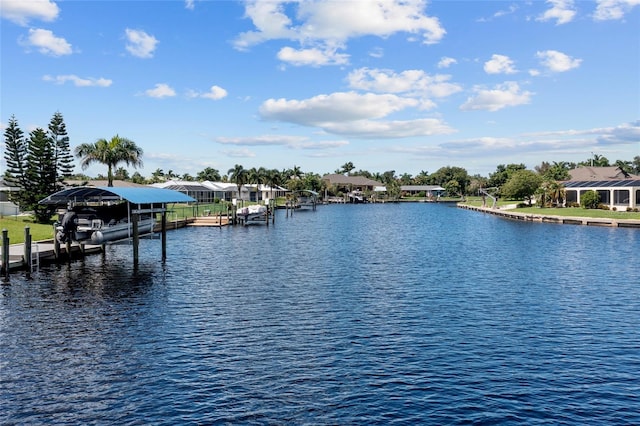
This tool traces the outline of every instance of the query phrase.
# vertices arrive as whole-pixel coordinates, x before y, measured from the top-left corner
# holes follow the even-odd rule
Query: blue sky
[[[464,167],[471,174],[489,175],[500,164],[525,163],[530,169],[544,161],[583,161],[596,154],[627,161],[640,154],[640,0],[458,1],[385,0],[295,1],[59,1],[1,0],[0,120],[3,128],[14,114],[24,132],[47,126],[56,110],[63,114],[72,146],[118,135],[134,140],[144,150],[142,175],[149,177],[156,169],[194,175],[208,166],[225,173],[235,165],[283,169],[299,166],[304,172],[331,173],[350,160],[359,170],[416,174],[449,165]],[[91,166],[86,174],[106,173],[102,166]]]

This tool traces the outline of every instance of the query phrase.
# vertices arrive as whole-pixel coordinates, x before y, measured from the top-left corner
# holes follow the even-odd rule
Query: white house
[[[561,182],[565,188],[567,203],[580,203],[581,195],[589,191],[596,191],[600,196],[600,203],[608,205],[610,209],[625,210],[628,208],[640,208],[640,176],[627,173],[615,166],[609,167],[594,167],[582,166],[570,171],[570,180]]]

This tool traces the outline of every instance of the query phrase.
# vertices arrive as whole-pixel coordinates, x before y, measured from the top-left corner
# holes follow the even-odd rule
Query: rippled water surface
[[[73,263],[43,268],[29,279],[17,272],[0,289],[0,423],[5,424],[389,424],[640,424],[640,232],[636,230],[515,222],[442,205],[423,204],[320,206],[316,212],[297,212],[290,218],[280,211],[273,226],[191,228],[168,232],[168,260],[162,264],[159,239],[141,241],[139,268],[133,269],[129,244],[108,245],[105,255],[93,255]]]

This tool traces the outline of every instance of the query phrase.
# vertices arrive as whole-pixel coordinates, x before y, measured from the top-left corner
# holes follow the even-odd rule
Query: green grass
[[[471,196],[473,197],[467,197],[463,204],[465,204],[478,207],[482,206],[482,197]],[[503,206],[513,204],[521,203],[523,201],[518,201],[502,199],[498,199],[497,206]],[[490,208],[493,204],[493,200],[489,197],[486,197],[486,206]]]
[[[521,213],[545,215],[566,216],[597,218],[624,219],[631,219],[640,220],[640,212],[634,212],[618,211],[595,209],[585,209],[581,207],[551,208],[534,207],[530,207],[511,209],[509,211]],[[479,197],[470,197],[463,203],[465,204],[478,207],[482,206],[482,199]],[[511,200],[504,200],[500,199],[497,206],[502,206],[521,203],[523,201]],[[487,197],[486,207],[492,207],[492,200]]]
[[[640,220],[640,212],[634,212],[618,211],[594,209],[586,209],[579,207],[553,208],[525,207],[527,208],[519,208],[511,210],[516,212],[545,215],[570,216],[596,218],[627,219],[631,219]]]
[[[29,226],[29,230],[32,237],[32,241],[36,241],[49,240],[53,238],[53,225],[49,224],[40,224],[34,223],[32,217],[13,216],[15,217],[6,217],[0,218],[0,229],[6,229],[8,233],[10,244],[16,244],[24,242],[25,227]]]

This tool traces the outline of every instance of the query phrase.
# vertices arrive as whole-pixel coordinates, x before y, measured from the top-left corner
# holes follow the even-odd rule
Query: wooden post
[[[24,257],[23,261],[27,270],[27,274],[30,274],[32,266],[32,248],[30,230],[29,226],[25,226],[24,235],[24,253],[23,257]]]
[[[138,228],[139,214],[135,212],[132,216],[133,247],[133,260],[134,266],[138,266],[139,254],[139,230]]]
[[[71,260],[71,241],[67,241],[66,244],[66,252],[68,260]]]
[[[56,260],[60,260],[60,242],[58,241],[57,234],[56,226],[54,224],[53,231],[53,236],[54,252],[54,256]]]
[[[2,272],[4,273],[4,277],[7,278],[9,277],[9,253],[10,247],[9,243],[8,230],[3,228],[2,233]]]
[[[162,254],[162,261],[166,260],[166,247],[167,249],[166,240],[166,233],[167,229],[166,224],[167,224],[166,217],[166,210],[163,210],[161,217],[161,232]]]

